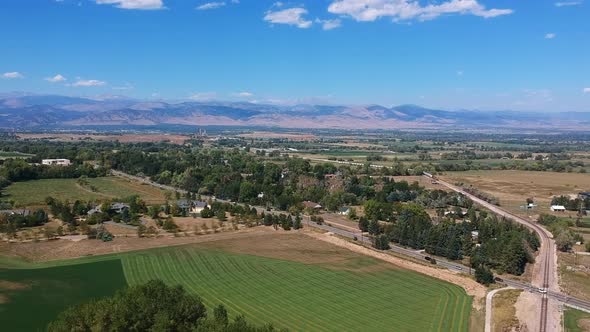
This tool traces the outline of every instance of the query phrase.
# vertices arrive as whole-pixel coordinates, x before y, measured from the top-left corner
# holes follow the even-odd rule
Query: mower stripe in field
[[[241,288],[251,290],[258,288],[261,290],[255,293],[261,293],[265,295],[268,294],[268,290],[265,290],[257,285],[259,284],[252,283],[253,279],[249,278],[246,279],[242,278],[241,273],[235,273],[236,269],[228,269],[228,275],[240,279],[242,283],[250,286]],[[293,311],[297,311],[297,306],[291,305],[284,305],[285,310],[282,310],[288,315],[293,315]],[[226,267],[226,263],[232,264],[232,261],[235,261],[235,259],[227,257],[219,257],[220,265]],[[325,328],[329,322],[322,322],[326,324],[326,325],[316,325],[313,330],[325,330],[324,326]],[[278,284],[285,283],[280,278],[275,282]],[[252,297],[245,296],[247,301],[251,299]],[[288,298],[289,302],[292,302],[293,298]],[[257,272],[253,268],[252,272]],[[237,290],[238,293],[242,290]],[[303,329],[303,326],[298,327]],[[316,321],[319,317],[316,317]],[[253,296],[257,299],[258,297]]]
[[[223,289],[227,291],[230,285],[235,287],[236,282],[231,282],[225,283],[223,281],[224,287],[220,289],[214,283],[208,287],[222,298],[219,303],[229,303],[228,306],[237,312],[245,314],[255,322],[262,323],[262,319],[258,317],[271,317],[274,315],[266,311],[263,303],[259,306],[254,306],[246,300],[242,305],[236,304],[229,300],[227,296],[221,295],[220,290]],[[205,255],[198,255],[192,255],[200,260],[199,261],[204,266],[206,271],[215,271],[210,267],[210,263]],[[204,274],[202,278],[203,284],[207,284],[211,277],[211,274],[208,275]],[[227,276],[218,275],[218,281],[222,281]],[[234,298],[241,293],[236,292],[230,292]],[[200,269],[195,269],[201,273]]]
[[[235,272],[244,272],[244,274],[252,275],[258,271],[254,268],[247,264],[243,264],[244,260],[229,259],[228,262],[233,268],[232,271],[232,276],[236,276],[241,279],[246,289],[251,290],[257,290],[253,293],[259,293],[263,289],[258,282],[252,278],[242,278],[240,273]],[[314,329],[324,330],[323,327],[328,325],[317,325],[309,321],[305,321],[298,319],[299,324],[296,324],[298,328],[307,329],[311,328],[302,324],[316,325]],[[296,307],[290,307],[286,306],[286,314],[293,315],[293,312],[298,312],[300,308]],[[255,295],[254,298],[259,299]]]
[[[124,258],[125,275],[130,285],[159,277],[171,284],[182,284],[192,293],[199,294],[209,309],[223,302],[232,314],[245,314],[247,319],[256,323],[273,322],[277,327],[295,330],[334,331],[352,330],[377,331],[394,329],[398,331],[436,331],[433,326],[440,326],[450,331],[465,331],[463,313],[470,300],[460,288],[429,277],[398,269],[388,269],[366,272],[344,269],[324,268],[316,264],[306,264],[257,256],[233,254],[214,250],[186,247],[151,250],[148,254],[127,254]],[[437,301],[446,300],[446,307],[438,306]],[[452,309],[448,304],[462,305]]]

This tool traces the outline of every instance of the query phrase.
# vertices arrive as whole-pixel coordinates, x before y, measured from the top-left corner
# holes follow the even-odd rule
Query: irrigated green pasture
[[[46,268],[20,269],[0,269],[0,319],[3,331],[42,331],[48,323],[67,307],[94,298],[112,295],[118,289],[125,287],[126,283],[120,260],[110,260],[101,262],[88,262],[77,265],[58,266]]]
[[[346,251],[340,258],[336,257],[343,249],[323,246],[309,256],[329,255],[333,262],[322,264],[293,259],[288,260],[248,254],[234,253],[205,245],[190,245],[149,250],[76,260],[74,265],[33,270],[0,270],[0,279],[29,280],[35,286],[25,292],[15,292],[10,301],[0,306],[0,320],[17,324],[21,320],[32,319],[32,313],[46,312],[43,317],[33,318],[39,324],[47,321],[67,303],[77,302],[83,297],[87,298],[112,292],[114,288],[123,287],[120,272],[114,271],[120,264],[128,285],[139,284],[158,277],[171,285],[178,284],[201,296],[208,308],[222,303],[228,308],[231,315],[244,314],[248,320],[259,324],[271,322],[277,327],[300,331],[467,331],[472,299],[459,287],[414,272],[398,269],[378,260]],[[87,275],[87,282],[76,282],[75,275]],[[296,254],[305,255],[305,248],[292,248]],[[56,301],[55,294],[63,294]],[[97,259],[110,259],[101,262]]]
[[[4,190],[5,198],[15,201],[18,205],[25,206],[33,206],[44,205],[45,198],[49,196],[63,200],[67,199],[73,201],[78,199],[87,201],[100,200],[106,200],[116,198],[127,197],[133,195],[138,195],[149,204],[161,203],[165,201],[164,194],[162,190],[118,177],[105,177],[101,178],[88,178],[89,185],[83,187],[78,184],[76,179],[47,179],[18,182],[11,185]],[[91,191],[90,186],[94,186],[97,191]]]
[[[181,248],[153,250],[125,256],[122,261],[127,279],[130,284],[138,284],[156,277],[172,284],[180,284],[200,295],[209,307],[223,302],[232,313],[240,313],[256,323],[272,322],[278,327],[283,327],[295,331],[382,331],[386,330],[405,331],[466,331],[472,301],[461,288],[412,272],[383,266],[379,261],[364,257],[344,265],[329,267],[250,255],[232,254],[220,251],[190,247]]]

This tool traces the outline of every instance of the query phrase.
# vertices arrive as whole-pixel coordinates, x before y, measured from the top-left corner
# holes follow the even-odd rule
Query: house
[[[109,208],[109,213],[120,214],[124,212],[125,210],[129,211],[130,207],[128,204],[117,202],[111,204]],[[99,205],[89,210],[86,214],[90,216],[95,214],[104,212],[101,205]]]
[[[581,192],[578,194],[578,198],[582,200],[589,199],[590,199],[590,192]]]
[[[323,207],[319,204],[314,202],[308,201],[304,201],[303,204],[304,207],[310,209],[318,210],[322,208]]]
[[[119,214],[124,212],[126,209],[127,211],[131,208],[130,207],[128,204],[116,202],[117,203],[112,203],[109,210],[110,212],[119,213]]]
[[[43,159],[42,161],[42,165],[57,166],[67,166],[71,165],[71,161],[68,159]]]
[[[0,210],[0,214],[11,216],[16,215],[27,216],[31,215],[31,211],[27,209],[14,209],[12,210]]]
[[[91,209],[87,212],[87,216],[88,215],[90,216],[98,213],[102,213],[101,207],[100,206],[96,206],[98,207],[95,207]]]
[[[339,209],[338,214],[342,215],[347,216],[351,213],[351,208],[347,207],[343,207]]]
[[[187,212],[187,213],[196,214],[201,213],[204,208],[208,207],[208,206],[207,202],[201,201],[195,201],[191,200],[181,199],[176,202],[176,203],[181,210]]]
[[[566,208],[564,206],[560,205],[552,205],[550,208],[551,211],[556,212],[565,212],[566,210]]]

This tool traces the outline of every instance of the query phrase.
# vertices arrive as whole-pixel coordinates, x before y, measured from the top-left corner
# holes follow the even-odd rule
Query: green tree
[[[379,234],[381,235],[377,235],[373,240],[373,247],[379,250],[387,250],[390,248],[388,235],[383,234]]]
[[[483,284],[487,286],[493,283],[494,283],[494,277],[492,271],[484,265],[481,265],[475,268],[475,277],[477,282]]]
[[[361,216],[359,219],[358,225],[359,229],[363,232],[367,232],[369,229],[369,223],[368,219],[364,216]]]
[[[376,235],[380,233],[380,227],[379,222],[375,219],[371,221],[368,226],[368,230],[369,234],[374,235]]]

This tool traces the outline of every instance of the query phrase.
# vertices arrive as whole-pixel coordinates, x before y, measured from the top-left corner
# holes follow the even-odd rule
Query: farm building
[[[349,207],[343,207],[339,209],[338,214],[342,215],[347,216],[350,214],[351,210]]]
[[[42,165],[57,166],[67,166],[71,165],[71,161],[68,159],[43,159],[42,161]]]
[[[304,207],[310,209],[318,210],[322,208],[323,207],[319,204],[314,202],[308,201],[304,201],[303,204]]]
[[[556,212],[565,212],[566,210],[566,208],[564,206],[560,205],[552,205],[550,208],[551,211]]]

